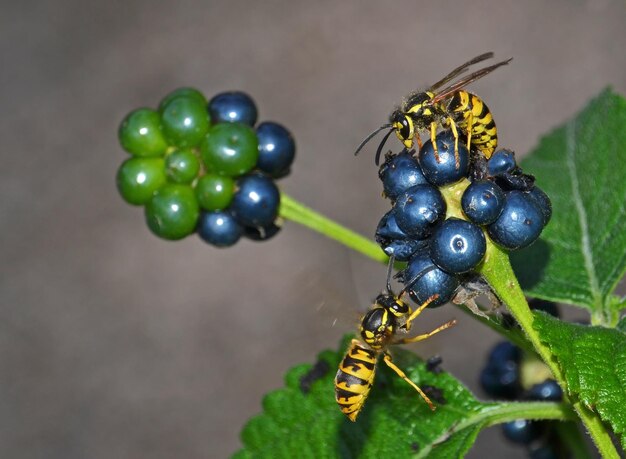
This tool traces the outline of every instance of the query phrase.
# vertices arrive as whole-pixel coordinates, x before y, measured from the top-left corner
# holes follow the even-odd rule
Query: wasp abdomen
[[[497,146],[497,129],[490,110],[481,98],[473,94],[463,90],[459,90],[453,95],[448,104],[447,108],[448,112],[452,114],[459,128],[465,132],[471,134],[471,143],[482,152],[487,159],[491,157]]]
[[[341,410],[351,421],[355,421],[369,393],[373,383],[378,354],[377,352],[367,348],[357,340],[352,340],[350,347],[340,365],[335,380],[335,390],[336,400],[339,405]]]

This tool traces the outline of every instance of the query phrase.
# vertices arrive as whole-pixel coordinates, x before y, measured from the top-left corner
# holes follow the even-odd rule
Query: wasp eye
[[[406,117],[400,122],[401,126],[398,130],[400,135],[403,139],[407,139],[411,137],[411,131],[410,124],[407,118]]]

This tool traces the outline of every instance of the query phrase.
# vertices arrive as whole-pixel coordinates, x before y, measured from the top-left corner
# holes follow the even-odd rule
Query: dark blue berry
[[[419,151],[418,157],[418,161],[424,175],[428,181],[434,185],[440,186],[455,182],[468,175],[470,162],[468,151],[463,140],[459,137],[458,146],[459,163],[457,167],[455,156],[455,141],[454,136],[451,131],[443,131],[437,135],[436,139],[438,150],[438,162],[436,157],[432,142],[428,140]]]
[[[416,185],[408,189],[398,197],[395,206],[395,214],[397,223],[401,230],[408,235],[418,239],[424,239],[430,236],[435,227],[445,218],[446,208],[446,204],[442,195],[437,188],[430,185]]]
[[[198,235],[206,242],[219,247],[226,247],[234,245],[240,239],[243,230],[241,226],[235,219],[230,212],[226,211],[208,212],[202,211],[197,228]]]
[[[492,155],[487,164],[488,170],[490,175],[494,176],[510,172],[516,167],[515,155],[513,151],[505,149],[497,151]]]
[[[379,177],[382,181],[385,196],[394,201],[398,198],[398,196],[409,188],[416,185],[428,183],[417,161],[410,151],[405,150],[398,155],[389,155],[379,169]]]
[[[281,229],[281,227],[274,222],[266,226],[252,227],[243,227],[243,235],[247,238],[254,241],[263,241],[273,238]]]
[[[486,367],[481,371],[480,380],[481,385],[487,394],[497,398],[514,399],[521,393],[521,386],[519,378],[519,365],[522,355],[521,351],[518,347],[507,341],[503,341],[496,344],[489,353]]]
[[[256,167],[262,171],[274,177],[283,176],[289,169],[295,157],[295,142],[293,137],[289,131],[280,124],[273,122],[262,122],[256,129],[259,146],[259,155]]]
[[[560,317],[560,312],[559,312],[557,304],[551,301],[536,298],[535,299],[531,299],[528,303],[531,310],[539,310],[558,318]]]
[[[530,388],[527,394],[527,398],[532,400],[545,401],[561,401],[563,397],[562,390],[555,380],[549,379],[540,384],[536,384]]]
[[[496,221],[487,227],[488,233],[492,240],[505,248],[512,250],[519,249],[528,246],[538,238],[543,228],[544,217],[542,212],[531,198],[529,198],[527,193],[517,190],[506,193],[506,201],[502,212]]]
[[[257,109],[254,101],[248,94],[238,91],[222,92],[214,96],[208,103],[208,109],[212,123],[233,122],[238,122],[252,126],[256,123],[257,117]]]
[[[543,222],[544,227],[547,225],[551,218],[552,212],[552,205],[550,199],[545,192],[535,185],[528,193],[529,197],[535,202],[540,209],[544,217]]]
[[[438,268],[432,261],[427,253],[422,253],[418,252],[409,262],[407,268],[400,273],[398,277],[405,286],[411,298],[418,304],[422,304],[434,295],[439,295],[428,307],[435,307],[440,306],[450,301],[459,285],[459,281],[456,277],[445,272]]]
[[[503,435],[509,440],[514,443],[527,445],[537,439],[541,436],[541,423],[529,420],[521,419],[502,424]]]
[[[394,256],[397,261],[408,261],[417,251],[425,249],[428,244],[428,240],[418,240],[408,237],[397,225],[394,209],[392,209],[383,216],[379,223],[376,231],[375,238],[385,253],[389,256]]]
[[[260,174],[252,174],[242,178],[237,181],[237,187],[230,207],[236,219],[244,226],[254,227],[270,225],[277,217],[280,198],[280,193],[273,180]]]
[[[493,347],[488,356],[488,365],[502,365],[507,362],[511,362],[517,365],[521,360],[522,354],[520,348],[519,348],[510,342],[506,341],[501,341]]]
[[[484,181],[476,181],[470,184],[465,190],[461,200],[462,209],[466,216],[474,223],[480,225],[485,225],[493,223],[501,213],[504,206],[505,198],[504,192],[500,188],[500,187],[491,181],[486,180]]]
[[[480,378],[480,382],[481,386],[486,393],[493,397],[507,399],[514,399],[518,397],[521,391],[519,368],[517,363],[510,361],[506,361],[499,364],[489,364],[481,371]]]
[[[430,255],[433,262],[446,272],[457,274],[468,272],[475,268],[482,260],[486,251],[486,240],[481,228],[470,222],[455,218],[449,218],[439,225],[433,234],[430,246]]]

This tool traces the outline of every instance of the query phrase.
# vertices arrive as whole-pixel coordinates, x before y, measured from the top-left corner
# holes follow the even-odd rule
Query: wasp
[[[473,58],[452,71],[425,91],[416,91],[407,96],[401,106],[394,110],[389,118],[389,122],[374,131],[360,144],[355,153],[358,154],[365,144],[379,132],[389,127],[389,131],[384,137],[378,147],[375,160],[378,166],[383,146],[393,131],[406,148],[411,149],[415,140],[421,149],[422,143],[419,135],[420,131],[429,131],[434,151],[435,159],[439,162],[436,135],[438,127],[451,130],[455,139],[455,158],[457,169],[459,165],[458,141],[460,132],[466,135],[468,151],[471,144],[488,159],[497,147],[497,130],[491,112],[482,99],[476,95],[462,89],[463,88],[511,61],[511,58],[476,71],[440,90],[445,85],[467,70],[471,66],[493,57],[493,52],[488,52]]]
[[[355,421],[363,406],[373,385],[377,363],[382,354],[384,363],[419,393],[431,410],[435,410],[435,406],[426,394],[394,363],[387,347],[392,345],[413,343],[424,340],[454,325],[456,321],[452,320],[427,333],[405,338],[396,339],[396,334],[410,332],[413,322],[429,304],[436,300],[439,295],[434,295],[413,311],[410,306],[401,299],[402,292],[398,297],[392,292],[389,283],[391,268],[389,271],[386,290],[379,294],[371,308],[361,319],[360,334],[363,340],[353,339],[340,365],[335,378],[335,398],[341,410],[351,421]]]

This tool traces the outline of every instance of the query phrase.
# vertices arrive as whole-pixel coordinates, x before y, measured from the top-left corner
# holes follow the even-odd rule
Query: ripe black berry
[[[434,185],[439,186],[455,182],[468,175],[469,169],[469,152],[461,139],[459,139],[458,146],[458,150],[459,160],[458,165],[455,156],[455,138],[451,131],[443,131],[437,135],[436,139],[438,150],[438,157],[436,157],[432,142],[430,140],[426,142],[420,150],[418,156],[418,161],[424,175],[428,181]]]
[[[508,249],[513,250],[528,246],[538,238],[543,228],[544,215],[532,199],[528,197],[528,194],[517,190],[506,193],[506,201],[502,212],[496,221],[487,227],[488,235],[498,244]]]
[[[410,151],[404,150],[400,154],[387,156],[385,161],[381,166],[379,170],[379,177],[382,181],[385,196],[395,202],[399,195],[411,187],[420,184],[428,184],[416,159]]]
[[[214,96],[208,103],[208,111],[213,123],[236,122],[246,124],[253,127],[256,122],[257,118],[257,110],[256,105],[251,97],[246,93],[239,91],[222,92]]]
[[[226,211],[207,212],[203,211],[200,217],[197,230],[200,237],[206,242],[218,247],[226,247],[231,246],[239,240],[242,234],[243,230],[241,226],[235,219],[230,212]]]
[[[505,198],[504,192],[500,188],[500,187],[491,181],[487,180],[483,181],[476,181],[470,184],[464,192],[461,201],[463,211],[468,218],[474,223],[480,225],[485,225],[493,223],[501,213],[504,206]]]
[[[293,137],[289,131],[280,124],[272,122],[262,122],[256,129],[256,133],[258,141],[259,154],[256,167],[260,170],[274,177],[284,176],[289,170],[295,156],[295,142]]]
[[[457,274],[468,272],[475,268],[482,260],[486,251],[486,240],[482,230],[474,224],[457,218],[449,218],[440,225],[434,232],[430,246],[430,255],[433,262],[446,272]]]
[[[395,214],[397,223],[401,230],[408,235],[418,239],[424,239],[428,237],[436,226],[445,218],[446,204],[443,197],[438,189],[430,185],[416,185],[408,189],[400,195],[395,205]]]
[[[237,189],[235,193],[230,207],[235,217],[242,225],[252,227],[271,225],[277,217],[280,198],[279,190],[271,179],[260,174],[252,174],[241,178],[237,182]]]
[[[432,261],[427,253],[422,253],[418,252],[410,261],[406,269],[400,272],[398,276],[404,285],[412,299],[418,304],[422,304],[435,294],[439,296],[431,303],[429,307],[435,307],[440,306],[446,303],[451,299],[459,285],[459,280],[454,276],[445,272],[437,267]]]

